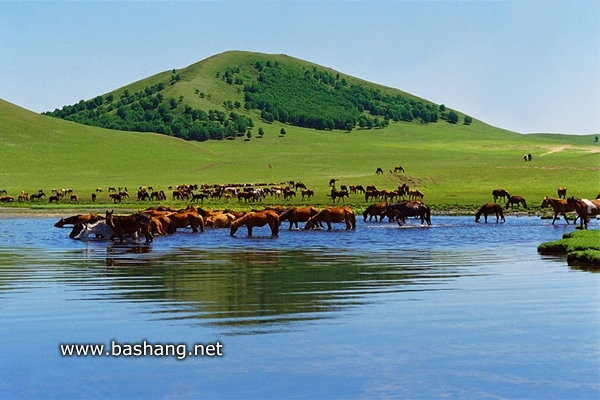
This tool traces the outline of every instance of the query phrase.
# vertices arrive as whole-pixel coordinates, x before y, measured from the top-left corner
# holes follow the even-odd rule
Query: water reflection
[[[324,314],[369,302],[371,296],[383,293],[438,290],[442,288],[439,284],[466,274],[476,274],[476,270],[462,268],[473,264],[473,256],[437,251],[403,251],[390,254],[374,253],[351,253],[334,249],[306,250],[293,249],[267,250],[232,249],[227,248],[207,249],[180,248],[167,251],[153,251],[151,246],[116,244],[107,246],[102,259],[102,248],[63,252],[28,251],[26,255],[1,253],[0,266],[4,272],[0,278],[0,287],[10,284],[11,280],[36,276],[35,270],[55,274],[46,278],[84,289],[80,294],[87,299],[121,300],[152,302],[161,306],[151,312],[159,319],[197,319],[202,323],[234,327],[262,326],[323,318]],[[23,269],[11,271],[10,264],[27,265],[28,277]]]

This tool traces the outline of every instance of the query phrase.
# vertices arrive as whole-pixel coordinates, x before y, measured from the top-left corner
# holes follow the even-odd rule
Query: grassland
[[[543,135],[520,135],[504,131],[476,122],[470,126],[454,126],[444,123],[432,124],[425,130],[416,124],[397,123],[381,130],[342,132],[325,132],[285,126],[287,133],[283,138],[278,133],[282,125],[258,123],[266,132],[263,138],[254,137],[250,140],[188,142],[160,135],[113,131],[84,126],[35,114],[4,102],[0,102],[0,137],[3,144],[0,150],[0,187],[15,195],[24,190],[30,193],[53,188],[72,188],[86,200],[96,187],[120,186],[128,187],[130,191],[142,185],[166,190],[167,186],[184,183],[283,182],[290,180],[301,181],[317,192],[315,203],[327,204],[328,182],[331,178],[339,179],[338,184],[374,184],[382,188],[392,189],[404,182],[423,191],[426,203],[463,206],[480,204],[491,200],[491,190],[498,187],[523,196],[533,204],[538,204],[545,195],[555,195],[557,186],[566,186],[570,194],[582,197],[594,197],[599,185],[599,154],[591,136]],[[406,174],[393,174],[388,171],[397,165],[403,165]],[[523,162],[523,153],[531,153],[535,156],[532,162]],[[387,173],[375,176],[376,167],[382,167]],[[352,200],[358,202],[365,200],[355,196]]]
[[[529,204],[538,206],[545,195],[556,196],[557,186],[568,187],[568,195],[593,198],[600,188],[600,152],[593,135],[518,134],[490,126],[476,119],[471,125],[451,124],[444,121],[423,125],[418,122],[393,122],[385,129],[342,131],[317,131],[277,123],[269,124],[262,121],[257,112],[246,112],[255,122],[252,140],[189,142],[158,134],[115,131],[81,125],[37,114],[0,100],[0,187],[15,197],[22,191],[34,193],[41,189],[48,193],[53,188],[72,188],[87,203],[95,187],[122,186],[133,192],[141,185],[166,190],[168,186],[184,183],[278,183],[290,180],[301,181],[316,192],[313,204],[330,204],[328,183],[331,178],[339,179],[338,184],[376,184],[379,188],[394,189],[402,182],[425,193],[425,202],[440,208],[473,207],[492,201],[491,191],[499,187],[526,198]],[[182,70],[183,80],[168,89],[187,97],[198,89],[207,95],[203,98],[194,95],[193,106],[208,109],[241,95],[233,87],[213,78],[216,73],[235,61],[237,53],[233,52],[211,58]],[[154,83],[158,77],[171,76],[169,71],[129,85],[127,89],[134,92]],[[389,171],[397,165],[402,165],[407,173],[394,174]],[[349,200],[354,204],[364,204],[364,197],[355,195]],[[522,156],[527,153],[533,154],[533,162],[524,162]],[[109,201],[105,191],[98,199],[101,205]],[[266,134],[260,139],[256,133],[261,126]],[[379,166],[386,172],[383,176],[374,174]],[[278,133],[283,126],[287,133],[283,138]],[[123,206],[138,206],[134,200]],[[112,92],[118,96],[125,88]],[[291,203],[304,203],[299,198]],[[39,203],[47,207],[47,199]]]

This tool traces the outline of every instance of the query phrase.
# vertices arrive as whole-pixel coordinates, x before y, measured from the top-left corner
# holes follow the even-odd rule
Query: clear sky
[[[285,54],[319,64],[359,78],[399,89],[458,110],[490,124],[518,132],[600,133],[600,1],[543,1],[210,1],[30,1],[0,1],[0,98],[36,112],[48,111],[99,95],[159,72],[184,67],[226,50],[242,50]]]

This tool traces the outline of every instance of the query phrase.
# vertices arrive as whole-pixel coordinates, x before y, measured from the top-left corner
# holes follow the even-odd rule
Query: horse
[[[0,202],[14,202],[14,197],[12,196],[4,196],[0,197]]]
[[[553,207],[554,213],[554,217],[552,223],[553,225],[557,219],[559,214],[563,215],[566,223],[569,224],[566,214],[567,213],[575,210],[574,206],[569,204],[567,200],[561,199],[554,199],[546,196],[543,200],[542,205],[541,203],[541,208],[545,208],[549,206]]]
[[[500,200],[505,199],[505,203],[510,196],[510,195],[506,190],[502,189],[496,189],[492,191],[492,195],[494,199],[494,203],[495,203]]]
[[[49,203],[52,203],[53,201],[57,203],[59,202],[61,196],[55,195],[53,195],[49,197],[48,200]]]
[[[600,214],[600,200],[577,199],[573,197],[569,197],[567,200],[568,205],[573,207],[581,220],[580,226],[586,230],[588,225],[590,216],[595,216]]]
[[[18,201],[20,202],[22,201],[29,200],[29,196],[28,193],[21,193],[18,197]]]
[[[234,236],[240,226],[244,225],[247,227],[248,237],[252,237],[252,229],[256,226],[261,227],[268,224],[271,230],[271,236],[274,237],[278,236],[280,221],[278,214],[274,211],[270,210],[265,210],[258,212],[251,212],[235,220],[231,223],[230,236]]]
[[[42,191],[36,194],[33,194],[29,196],[30,201],[39,200],[41,200],[42,197],[46,196],[44,192]]]
[[[416,189],[412,189],[408,191],[408,194],[411,199],[415,200],[418,199],[416,198],[423,199],[424,195],[424,193],[419,190]]]
[[[329,184],[329,186],[335,186],[335,182],[339,180],[340,179],[332,179],[334,178],[330,179]]]
[[[70,201],[73,201],[78,202],[78,195],[76,194],[71,194],[70,197]]]
[[[501,217],[503,222],[505,222],[505,218],[502,210],[502,206],[498,204],[486,203],[478,210],[475,216],[475,222],[479,222],[480,217],[483,213],[485,223],[487,223],[487,219],[488,215],[492,214],[496,214],[496,223],[498,223]]]
[[[307,207],[299,208],[291,207],[279,214],[280,223],[286,220],[290,221],[289,222],[289,228],[287,229],[292,229],[294,224],[298,230],[298,222],[307,222],[310,218],[319,213],[319,210],[316,208],[311,206]]]
[[[236,218],[232,213],[225,213],[212,214],[205,218],[205,222],[206,226],[214,228],[230,228],[231,224]]]
[[[149,214],[141,213],[125,216],[113,216],[114,211],[106,211],[105,219],[109,227],[110,227],[116,232],[111,236],[111,240],[118,236],[120,241],[123,242],[123,238],[125,234],[133,234],[141,231],[141,232],[145,237],[147,243],[153,241],[153,237],[150,229],[151,217]]]
[[[95,202],[97,197],[96,193],[92,193],[91,196],[92,203],[93,202]]]
[[[398,223],[400,226],[406,222],[406,217],[413,216],[420,216],[422,225],[425,221],[429,225],[431,225],[431,212],[429,207],[419,201],[406,201],[389,205],[388,205],[386,213],[389,215],[395,216]]]
[[[109,193],[109,198],[112,199],[115,204],[118,202],[119,204],[121,201],[121,197],[120,193]]]
[[[205,228],[204,220],[197,212],[191,211],[185,211],[181,212],[173,213],[167,216],[171,221],[169,226],[166,231],[169,233],[176,233],[177,228],[185,228],[190,226],[193,232],[197,232],[200,228],[200,232],[204,232]]]
[[[560,199],[566,199],[567,188],[565,187],[559,187],[557,191],[558,197]]]
[[[510,208],[508,207],[514,208],[514,204],[520,205],[519,204],[523,205],[524,208],[527,208],[526,199],[521,196],[509,196],[506,202],[506,209]]]
[[[114,230],[103,220],[96,220],[98,221],[91,222],[79,223],[75,224],[69,236],[70,238],[78,240],[92,240],[92,235],[94,235],[93,239],[97,239],[110,240],[110,236],[114,235]]]
[[[310,200],[311,197],[314,196],[314,192],[315,191],[306,189],[301,191],[302,199],[303,200],[305,200],[305,196],[307,200]]]
[[[401,166],[397,166],[395,167],[394,167],[393,171],[394,173],[400,171],[403,173],[405,172],[404,168]]]
[[[65,218],[60,218],[60,220],[54,224],[54,227],[62,228],[66,225],[75,225],[85,223],[92,223],[104,219],[104,218],[97,214],[92,213],[88,214],[81,214],[75,215]]]
[[[292,195],[294,197],[296,196],[296,192],[288,189],[289,190],[284,190],[283,194],[284,198],[284,200],[288,200],[291,199]]]
[[[345,222],[346,226],[346,230],[354,230],[356,227],[356,216],[354,211],[349,207],[345,206],[343,207],[329,207],[322,210],[308,220],[304,228],[308,230],[323,222],[327,224],[329,232],[332,228],[331,223]]]
[[[380,192],[377,190],[367,190],[365,193],[365,201],[369,201],[369,198],[371,198],[374,200],[378,200],[376,199],[380,196]]]
[[[383,174],[384,174],[384,170],[383,172],[382,168],[378,167],[376,171],[376,175]]]
[[[298,189],[302,189],[306,190],[307,188],[305,184],[301,182],[297,182],[295,185],[295,189],[298,190]]]
[[[370,205],[363,213],[363,217],[365,222],[367,221],[367,215],[369,218],[370,222],[374,216],[377,223],[377,217],[380,216],[380,223],[386,215],[387,208],[390,203],[384,202]]]
[[[331,193],[328,195],[327,196],[332,198],[333,203],[334,202],[339,201],[340,197],[344,202],[344,197],[348,197],[349,199],[349,195],[348,191],[339,190],[341,191],[339,191],[334,188],[332,188]]]

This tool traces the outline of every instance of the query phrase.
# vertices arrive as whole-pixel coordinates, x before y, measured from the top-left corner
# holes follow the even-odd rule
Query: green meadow
[[[107,186],[126,186],[133,195],[139,186],[152,186],[157,190],[184,183],[267,183],[301,181],[316,193],[313,204],[328,204],[329,179],[339,179],[338,184],[375,184],[378,188],[395,189],[401,182],[425,192],[425,203],[452,206],[470,206],[492,201],[491,190],[501,187],[526,198],[533,205],[539,205],[544,195],[555,196],[558,186],[567,186],[569,195],[592,198],[599,189],[599,150],[593,136],[549,135],[521,135],[494,128],[477,121],[468,127],[443,123],[432,124],[425,129],[415,123],[391,123],[389,127],[377,130],[321,131],[285,126],[287,134],[282,138],[278,132],[283,125],[257,123],[255,129],[262,125],[265,132],[264,138],[198,142],[189,142],[158,134],[123,132],[85,126],[36,114],[0,100],[0,188],[15,196],[22,191],[34,193],[43,188],[47,195],[52,188],[72,188],[86,203],[97,186],[106,191],[99,195],[98,202],[108,202]],[[389,173],[398,164],[406,170],[404,174]],[[352,195],[350,201],[357,204],[365,201],[362,196]],[[525,162],[522,157],[527,153],[534,155],[532,162]],[[383,176],[374,174],[379,166],[386,172]],[[299,197],[291,203],[302,203]]]
[[[490,126],[474,118],[470,125],[460,123],[451,124],[443,120],[433,123],[392,121],[384,128],[341,130],[316,130],[262,120],[258,110],[235,110],[253,119],[252,138],[238,137],[234,140],[187,141],[166,135],[111,130],[83,125],[34,113],[0,99],[0,188],[17,197],[22,190],[31,194],[43,189],[48,196],[52,189],[71,188],[81,198],[80,205],[90,204],[90,194],[99,186],[105,190],[98,195],[98,204],[108,203],[107,187],[127,187],[133,198],[123,206],[139,207],[134,195],[140,185],[167,191],[168,185],[213,183],[283,183],[291,180],[302,182],[317,193],[311,202],[301,200],[299,194],[290,204],[330,204],[328,181],[337,178],[337,185],[375,185],[379,188],[391,190],[404,183],[423,192],[425,202],[438,208],[470,208],[492,201],[491,190],[504,187],[510,194],[524,196],[531,206],[539,206],[544,196],[556,196],[557,187],[567,187],[569,195],[586,198],[595,197],[600,187],[600,148],[593,135],[519,134]],[[289,57],[251,53],[227,52],[177,71],[184,78],[164,90],[165,96],[184,97],[187,104],[204,109],[223,109],[224,100],[244,100],[240,90],[215,78],[216,73],[248,56],[291,62]],[[112,92],[118,98],[126,89],[133,93],[172,75],[172,71],[166,71]],[[365,204],[363,195],[351,195],[349,202],[356,205]],[[382,91],[415,97],[392,88],[380,87]],[[406,170],[404,174],[389,172],[398,164]],[[523,154],[533,154],[532,162],[524,162]],[[35,207],[49,207],[47,197]],[[19,204],[15,201],[11,206],[30,207],[33,203]],[[346,76],[348,80],[374,86],[366,82]],[[208,205],[221,206],[223,201],[209,201]],[[376,168],[383,168],[384,175],[375,175]],[[283,200],[267,199],[267,203],[283,203]],[[300,60],[291,60],[309,67],[313,65]],[[73,206],[64,200],[57,207]],[[265,131],[263,138],[257,134],[260,127]],[[287,134],[279,135],[282,127]]]

